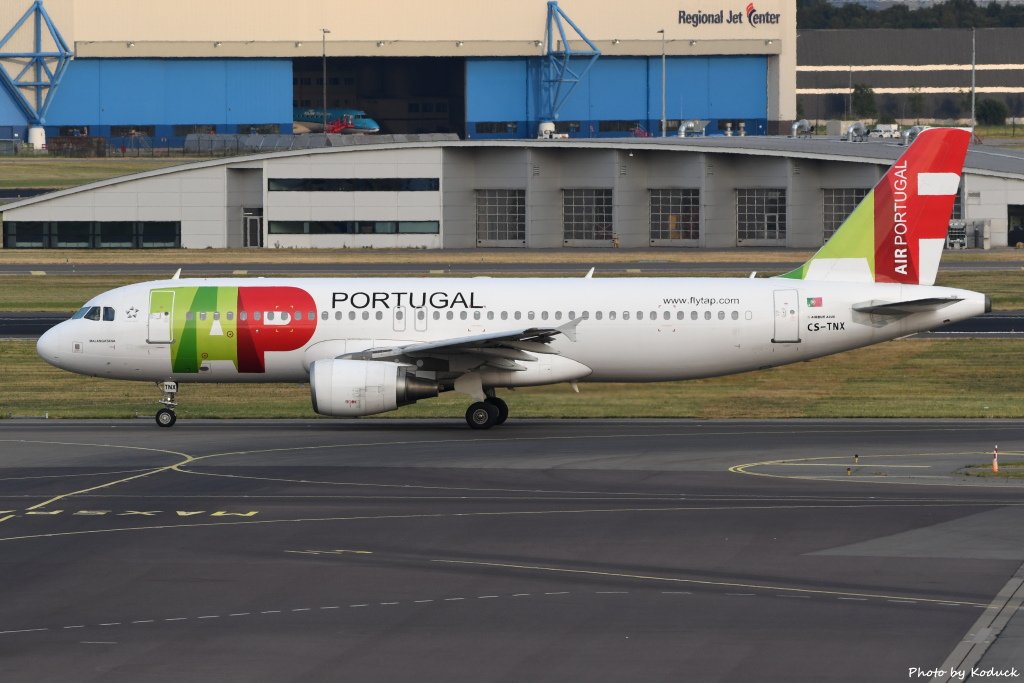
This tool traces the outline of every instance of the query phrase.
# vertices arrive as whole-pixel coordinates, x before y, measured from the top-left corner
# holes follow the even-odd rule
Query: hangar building
[[[673,0],[608,3],[601,0],[562,0],[555,13],[545,0],[451,0],[344,3],[304,0],[282,3],[253,0],[138,2],[134,0],[47,0],[37,45],[34,18],[19,24],[33,0],[0,2],[0,37],[18,25],[0,49],[0,139],[23,138],[51,88],[29,86],[55,76],[60,35],[71,57],[41,119],[48,138],[61,135],[145,138],[155,147],[180,146],[188,133],[291,133],[294,108],[322,108],[325,90],[328,108],[363,109],[389,134],[454,133],[465,139],[536,137],[539,122],[555,118],[558,130],[572,137],[626,136],[639,131],[659,132],[663,109],[671,135],[683,119],[707,122],[708,133],[729,129],[754,134],[787,132],[795,114],[796,0],[698,0],[683,7]],[[30,54],[52,55],[40,58],[48,67],[30,65]]]
[[[348,137],[350,143],[334,148],[280,152],[200,162],[116,178],[11,203],[2,207],[5,248],[72,247],[349,247],[462,248],[485,247],[740,247],[744,246],[817,247],[831,235],[906,147],[890,142],[851,142],[777,137],[728,137],[602,140],[458,140],[454,135]],[[953,217],[987,226],[994,246],[1024,241],[1024,153],[976,146],[968,154]]]

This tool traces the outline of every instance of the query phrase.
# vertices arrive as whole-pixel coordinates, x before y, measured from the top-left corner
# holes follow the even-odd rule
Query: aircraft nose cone
[[[47,362],[57,367],[61,367],[59,360],[67,350],[61,347],[62,330],[58,329],[62,326],[60,324],[48,330],[41,336],[37,342],[37,352],[40,357]]]

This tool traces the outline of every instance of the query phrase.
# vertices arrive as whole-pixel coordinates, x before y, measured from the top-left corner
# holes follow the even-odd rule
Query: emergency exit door
[[[172,320],[175,292],[168,290],[151,290],[148,324],[148,333],[147,342],[152,343],[169,343],[173,342]]]
[[[799,294],[797,290],[775,290],[774,295],[774,331],[772,343],[800,343],[799,313]]]

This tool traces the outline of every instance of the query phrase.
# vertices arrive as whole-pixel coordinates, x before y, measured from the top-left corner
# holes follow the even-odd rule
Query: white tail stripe
[[[960,176],[955,173],[920,173],[917,175],[918,183],[918,195],[926,195],[933,196],[937,195],[946,196],[955,195],[958,189],[960,180]]]
[[[945,245],[945,239],[928,238],[918,240],[919,256],[918,272],[919,280],[917,284],[930,286],[934,285],[937,272]]]

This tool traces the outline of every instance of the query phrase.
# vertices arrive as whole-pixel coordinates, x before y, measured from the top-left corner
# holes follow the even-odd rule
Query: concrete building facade
[[[447,136],[414,136],[402,142],[383,137],[373,143],[206,161],[104,181],[8,204],[3,209],[4,247],[239,247],[430,248],[683,247],[714,248],[743,246],[816,247],[829,237],[905,148],[897,144],[775,138],[733,138],[566,141],[460,141]],[[974,149],[969,153],[954,218],[987,225],[993,246],[1024,240],[1019,218],[1024,215],[1024,154]]]

